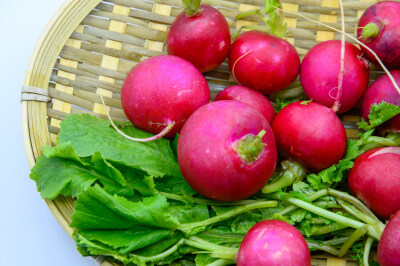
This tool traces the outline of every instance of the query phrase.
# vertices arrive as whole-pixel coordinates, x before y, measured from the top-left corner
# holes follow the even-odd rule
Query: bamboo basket
[[[49,23],[41,36],[33,53],[27,70],[22,93],[22,116],[23,138],[29,164],[32,169],[40,153],[41,147],[55,142],[59,129],[59,124],[69,113],[88,113],[103,118],[107,118],[99,94],[103,95],[108,109],[115,120],[126,120],[120,101],[120,89],[124,79],[132,67],[140,61],[148,57],[166,53],[165,43],[167,28],[182,10],[181,0],[67,0],[57,12]],[[312,47],[321,41],[341,38],[341,34],[329,30],[292,14],[286,14],[286,20],[289,36],[287,40],[295,46],[301,57]],[[341,24],[339,0],[282,0],[283,9],[296,12],[339,29]],[[235,16],[240,12],[262,7],[264,0],[203,0],[202,3],[215,6],[224,14],[231,28],[232,34],[239,26],[259,23],[257,17],[248,17],[242,20],[236,20]],[[53,214],[68,234],[72,235],[72,230],[69,226],[74,206],[73,198],[59,197],[55,200],[46,202]],[[375,0],[343,0],[346,28],[346,32],[354,35],[358,19],[366,8],[373,4]],[[210,87],[212,98],[225,87],[235,83],[225,62],[215,70],[205,74]],[[357,265],[353,262],[321,253],[313,256],[312,265]],[[341,117],[349,138],[357,135],[356,123],[360,118],[356,111]],[[384,72],[378,69],[371,69],[371,81]],[[119,265],[101,258],[96,258],[101,265]],[[291,87],[300,87],[300,83],[296,81]]]

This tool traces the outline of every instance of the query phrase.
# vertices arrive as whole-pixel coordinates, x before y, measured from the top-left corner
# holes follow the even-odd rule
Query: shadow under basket
[[[40,155],[42,146],[55,143],[61,122],[68,114],[87,113],[103,118],[107,118],[99,93],[103,95],[105,102],[114,120],[127,120],[120,103],[121,87],[126,76],[133,66],[145,58],[167,53],[165,43],[168,27],[179,13],[183,11],[181,0],[109,0],[105,1],[93,0],[69,0],[63,4],[49,23],[40,38],[30,60],[25,79],[22,96],[22,114],[23,138],[30,167],[34,166],[36,158]],[[302,58],[309,49],[321,41],[341,38],[341,34],[330,30],[292,14],[285,14],[288,31],[287,40],[294,45]],[[283,0],[282,5],[284,10],[293,11],[340,29],[341,24],[339,0]],[[264,0],[203,0],[203,4],[211,5],[219,9],[226,18],[233,34],[240,26],[261,23],[259,18],[252,16],[237,21],[236,16],[239,12],[260,8],[264,5]],[[73,231],[69,226],[74,206],[74,199],[61,196],[52,201],[46,200],[47,205],[64,229],[71,235]],[[358,19],[366,9],[376,1],[356,0],[343,1],[346,32],[355,36]],[[225,87],[236,84],[225,61],[221,66],[205,75],[210,87],[212,98]],[[312,265],[358,265],[345,258],[339,258],[323,253],[313,254]],[[355,109],[352,113],[340,116],[346,129],[347,136],[351,138],[357,136],[356,122],[360,121],[359,110]],[[372,81],[384,72],[372,67],[370,77]],[[119,265],[118,263],[97,257],[98,262],[103,265]],[[298,79],[288,88],[293,89],[302,88]]]

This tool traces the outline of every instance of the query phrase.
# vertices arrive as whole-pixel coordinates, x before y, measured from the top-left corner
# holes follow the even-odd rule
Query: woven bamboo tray
[[[182,10],[181,0],[68,0],[57,12],[49,23],[39,40],[31,58],[25,78],[22,96],[22,116],[23,138],[30,168],[34,165],[42,146],[54,143],[59,131],[59,124],[69,113],[89,113],[99,117],[106,118],[99,94],[103,95],[108,109],[116,121],[126,119],[120,103],[120,89],[124,79],[132,67],[140,61],[148,57],[166,53],[165,43],[168,26]],[[341,35],[292,14],[286,14],[289,36],[287,40],[295,46],[301,57],[312,47],[322,40],[340,39]],[[341,24],[339,0],[282,0],[284,10],[294,11],[339,29]],[[259,22],[256,17],[249,17],[244,20],[236,20],[235,16],[240,12],[257,8],[263,5],[264,0],[205,0],[201,3],[215,6],[225,15],[233,33],[239,27],[246,24],[255,24]],[[59,196],[55,201],[45,201],[52,212],[64,229],[72,236],[72,230],[69,226],[74,204],[73,199]],[[358,19],[366,8],[372,5],[375,1],[361,0],[343,0],[346,28],[346,32],[354,35]],[[210,86],[212,98],[225,87],[234,83],[226,62],[215,70],[205,74]],[[313,256],[312,265],[356,265],[356,263],[323,254]],[[346,129],[348,137],[354,137],[357,133],[355,122],[359,121],[357,111],[341,117]],[[371,81],[384,72],[373,68],[370,75]],[[102,265],[119,265],[115,263],[97,258]],[[296,81],[291,87],[300,87],[300,83]]]

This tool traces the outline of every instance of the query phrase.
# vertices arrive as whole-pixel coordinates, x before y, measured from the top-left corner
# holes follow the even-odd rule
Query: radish
[[[209,102],[210,98],[210,94],[208,85],[202,74],[189,62],[179,57],[168,55],[161,55],[146,59],[138,64],[130,71],[123,84],[121,91],[121,102],[124,112],[133,125],[141,129],[157,134],[157,138],[166,135],[166,137],[173,138],[179,132],[187,118],[199,107]]]
[[[357,35],[359,39],[376,53],[386,67],[393,69],[400,69],[400,63],[400,3],[393,1],[382,1],[375,4],[365,10],[359,21],[357,31]],[[377,60],[368,50],[363,47],[360,48],[367,54],[368,58],[372,63],[377,64]]]
[[[389,221],[384,230],[378,245],[378,251],[377,255],[378,257],[378,261],[381,266],[395,266],[400,265],[400,211],[397,211]]]
[[[337,98],[339,108],[336,111],[340,113],[348,111],[355,106],[367,88],[369,80],[369,66],[362,53],[356,46],[346,42],[345,45],[344,70],[343,81],[340,92],[338,89],[338,79],[340,68],[341,41],[337,40],[331,40],[322,42],[313,47],[305,56],[302,62],[300,70],[300,80],[303,87],[304,91],[308,98],[327,107],[332,108]]]
[[[275,116],[275,111],[273,106],[269,100],[262,94],[247,87],[239,85],[234,85],[224,89],[223,91],[219,92],[215,98],[215,101],[222,100],[236,100],[250,105],[256,109],[267,119],[270,124]]]
[[[312,102],[294,102],[282,109],[273,120],[272,127],[275,137],[278,149],[282,154],[291,159],[300,163],[309,170],[314,171],[322,170],[336,163],[344,156],[346,149],[346,133],[343,125],[340,120],[332,110],[322,105]]]
[[[186,6],[185,11],[181,12],[175,19],[171,25],[167,37],[167,48],[168,54],[178,56],[186,59],[192,63],[202,72],[207,72],[219,66],[224,61],[228,54],[231,42],[229,26],[224,16],[216,9],[208,5],[201,5],[200,8],[191,6],[191,10]]]
[[[282,90],[291,84],[296,78],[298,74],[300,65],[300,59],[295,47],[288,42],[273,35],[258,31],[248,31],[239,35],[232,44],[231,49],[229,53],[228,60],[230,70],[233,76],[238,83],[256,90],[264,94],[274,93]]]
[[[311,265],[311,255],[307,244],[304,238],[298,230],[293,226],[285,222],[278,220],[266,220],[258,223],[251,228],[246,234],[242,243],[241,243],[237,257],[237,265],[240,266],[261,266],[268,265],[273,266],[286,265],[291,266]]]
[[[373,82],[367,90],[363,98],[362,105],[361,109],[363,118],[368,121],[368,116],[372,105],[384,101],[388,103],[400,106],[400,94],[395,88],[387,75],[383,75]],[[391,119],[381,126],[381,129],[384,133],[389,132],[391,133],[400,132],[400,114]],[[396,83],[400,85],[400,70],[394,70],[396,71],[391,71],[391,73],[396,82]]]
[[[348,179],[348,183],[351,191],[362,201],[381,219],[389,219],[391,215],[400,209],[400,147],[386,147],[373,149],[364,153],[356,159],[353,167],[350,171]]]
[[[189,118],[182,129],[178,142],[177,152],[179,167],[187,183],[196,191],[202,195],[209,198],[222,201],[231,201],[243,199],[252,195],[261,189],[271,177],[276,165],[277,155],[273,133],[266,118],[254,108],[238,101],[228,100],[222,100],[207,104],[194,112]]]

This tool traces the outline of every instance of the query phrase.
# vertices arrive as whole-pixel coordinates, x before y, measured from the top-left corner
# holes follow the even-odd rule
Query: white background
[[[57,266],[85,265],[91,266],[98,265],[92,258],[83,258],[76,249],[75,243],[58,223],[36,190],[35,183],[29,179],[29,168],[22,142],[20,93],[30,56],[39,37],[52,16],[65,0],[22,0],[16,1],[0,0],[0,9],[2,13],[0,17],[1,32],[0,37],[0,79],[1,96],[0,115],[1,119],[0,182],[0,266],[20,266],[24,265]]]

